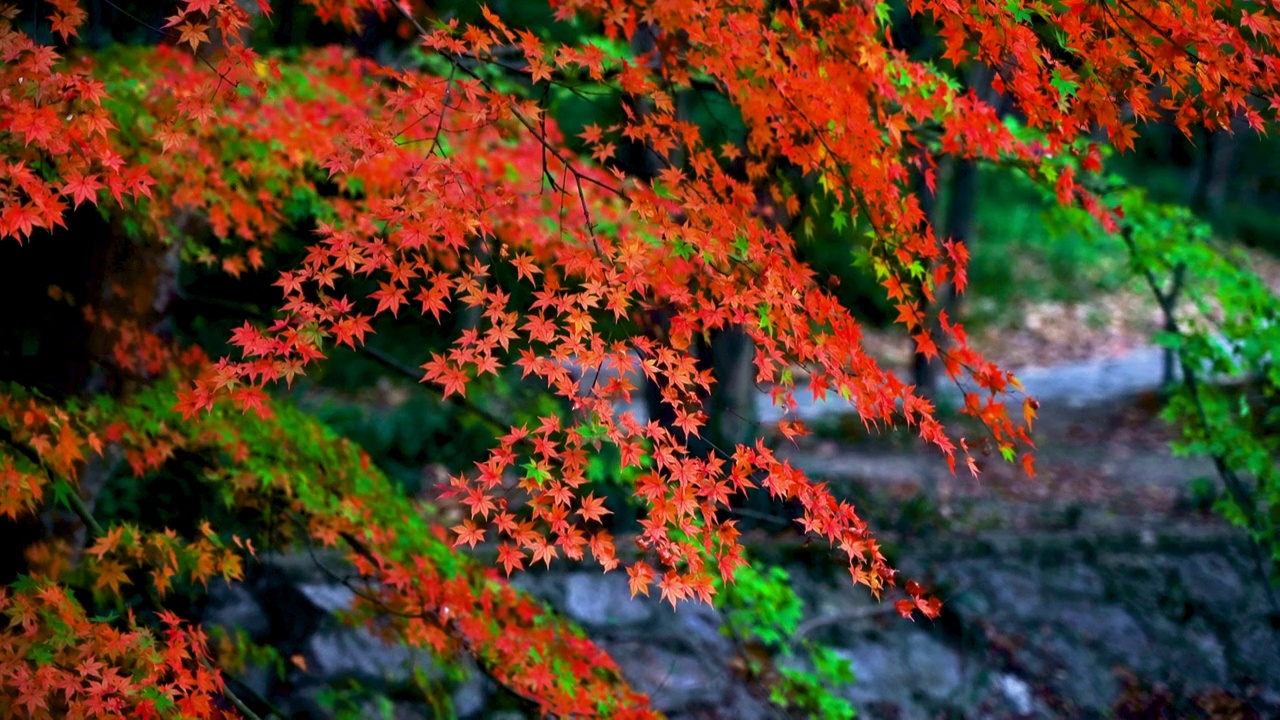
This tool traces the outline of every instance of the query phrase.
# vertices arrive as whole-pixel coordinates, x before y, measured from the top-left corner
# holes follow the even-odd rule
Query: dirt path
[[[1044,404],[1036,431],[1038,475],[1033,479],[995,458],[984,465],[981,477],[953,476],[937,453],[906,437],[837,436],[828,425],[828,436],[787,451],[792,462],[855,500],[885,541],[902,572],[937,589],[947,605],[942,622],[909,624],[885,618],[854,620],[870,600],[834,587],[807,592],[820,599],[814,616],[837,619],[823,626],[821,638],[847,651],[859,680],[849,691],[867,718],[984,717],[1272,717],[1280,708],[1280,619],[1271,612],[1244,536],[1211,512],[1213,467],[1205,460],[1174,457],[1167,447],[1174,430],[1156,418],[1156,403],[1127,397],[1087,405],[1064,398]]]

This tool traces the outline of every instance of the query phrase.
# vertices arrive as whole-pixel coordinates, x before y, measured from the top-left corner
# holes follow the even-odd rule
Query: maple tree
[[[163,607],[176,585],[237,578],[257,547],[340,546],[366,582],[357,612],[392,619],[386,631],[415,646],[473,655],[497,680],[549,713],[646,717],[652,713],[599,648],[503,581],[504,574],[565,557],[627,572],[633,593],[706,602],[746,564],[732,503],[753,488],[798,505],[802,530],[830,542],[857,584],[893,597],[901,614],[937,617],[941,604],[915,582],[900,583],[856,508],[781,459],[765,441],[722,448],[704,438],[712,376],[692,350],[708,334],[740,327],[754,344],[755,379],[785,411],[795,410],[798,368],[814,398],[844,397],[869,428],[907,423],[953,465],[977,473],[976,454],[993,450],[1031,470],[1033,402],[1008,402],[1018,382],[970,346],[961,323],[934,308],[936,287],[965,288],[965,245],[934,234],[909,186],[913,171],[932,189],[937,154],[1014,167],[1105,231],[1120,230],[1125,212],[1090,181],[1102,170],[1100,136],[1121,152],[1132,146],[1136,124],[1168,114],[1180,129],[1226,128],[1233,115],[1262,132],[1280,107],[1276,7],[1266,3],[1137,0],[973,2],[910,0],[905,9],[928,24],[946,47],[938,64],[914,59],[895,42],[892,7],[880,2],[557,0],[555,18],[598,28],[600,42],[558,43],[482,9],[473,23],[431,17],[430,7],[386,0],[306,0],[319,19],[349,30],[376,19],[395,24],[414,46],[394,67],[354,56],[347,47],[310,48],[291,58],[256,51],[249,33],[272,18],[268,1],[193,0],[171,3],[158,46],[91,53],[76,42],[87,13],[76,0],[50,0],[36,19],[0,3],[0,240],[30,246],[63,242],[71,219],[97,206],[103,232],[126,244],[94,256],[129,270],[78,299],[51,285],[48,297],[71,308],[91,340],[98,379],[54,392],[16,378],[0,392],[0,516],[16,521],[63,507],[75,513],[90,537],[61,536],[28,545],[25,573],[0,592],[0,708],[34,717],[212,716],[251,711],[226,687],[203,633]],[[464,400],[511,372],[538,381],[564,406],[503,427],[485,459],[449,479],[441,499],[461,504],[467,516],[451,527],[398,491],[361,452],[273,394],[343,347],[361,348],[380,326],[415,313],[434,325],[464,314],[461,330],[421,356],[421,381]],[[933,405],[863,350],[859,323],[835,299],[829,282],[795,259],[796,240],[776,216],[800,214],[800,197],[777,179],[785,169],[813,179],[855,239],[917,348],[967,389],[962,410],[985,429],[978,439],[948,435]],[[274,529],[254,536],[204,522],[187,531],[95,520],[84,476],[119,455],[138,479],[163,473],[176,456],[200,458],[199,480],[237,511],[236,527]],[[177,262],[216,267],[235,279],[278,268],[276,313],[232,332],[233,354],[215,361],[159,330]],[[606,529],[608,503],[588,489],[589,456],[611,447],[630,477],[641,530],[627,549]],[[717,145],[679,110],[681,95],[710,87],[739,113],[744,137]],[[619,100],[616,122],[592,123],[568,137],[551,117],[550,96],[598,92]],[[994,68],[993,90],[1018,109],[1019,127],[946,73],[969,61]],[[617,409],[636,395],[635,376],[657,383],[672,422],[644,421]],[[91,617],[86,605],[143,584],[154,623],[125,607],[120,618]],[[655,163],[651,179],[629,172],[620,154],[637,146]],[[483,543],[495,546],[502,574],[457,552]],[[291,258],[279,238],[311,223],[316,231]],[[786,439],[806,431],[790,416],[778,425]],[[619,51],[637,36],[649,39],[644,53]]]

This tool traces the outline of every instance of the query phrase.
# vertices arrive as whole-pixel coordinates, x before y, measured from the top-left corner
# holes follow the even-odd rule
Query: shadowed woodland
[[[1268,2],[1105,0],[1075,2],[500,0],[491,3],[370,0],[43,0],[0,5],[0,330],[0,718],[84,718],[1268,718],[1280,715],[1280,367],[1280,148],[1273,136],[1280,104],[1280,10]]]

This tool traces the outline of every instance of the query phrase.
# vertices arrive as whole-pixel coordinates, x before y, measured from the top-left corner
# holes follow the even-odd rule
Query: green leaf
[[[1050,85],[1054,87],[1064,99],[1076,97],[1075,96],[1079,86],[1077,82],[1064,78],[1059,69],[1055,69],[1052,74]]]
[[[1013,17],[1016,23],[1030,23],[1032,18],[1030,11],[1024,8],[1019,0],[1006,0],[1005,8]]]
[[[847,213],[843,212],[838,206],[831,211],[831,219],[833,224],[833,228],[838,232],[842,231],[847,225]]]

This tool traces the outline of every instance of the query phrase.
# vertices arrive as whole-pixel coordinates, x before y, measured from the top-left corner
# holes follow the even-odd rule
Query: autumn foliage
[[[357,609],[398,639],[443,654],[468,653],[502,683],[552,714],[650,716],[600,649],[502,580],[531,564],[587,560],[628,573],[633,594],[656,592],[669,602],[704,601],[745,562],[732,504],[753,488],[800,507],[802,530],[832,545],[856,583],[895,600],[902,615],[936,617],[941,605],[914,582],[901,583],[856,508],[781,459],[766,442],[693,450],[709,419],[703,404],[715,380],[693,357],[698,338],[736,326],[751,336],[756,380],[784,410],[795,408],[796,370],[806,371],[805,393],[849,399],[868,428],[907,424],[961,470],[976,472],[975,453],[994,451],[1031,469],[1032,403],[1023,404],[1016,380],[970,347],[963,327],[934,304],[937,287],[965,287],[966,247],[933,233],[907,183],[917,172],[932,186],[939,153],[1016,167],[1110,229],[1120,217],[1087,188],[1104,138],[1120,151],[1132,146],[1136,124],[1162,115],[1184,129],[1225,126],[1237,114],[1264,131],[1280,106],[1276,8],[1264,3],[1140,0],[965,2],[910,0],[906,9],[941,40],[950,66],[979,61],[995,69],[994,91],[1011,99],[1032,134],[1015,132],[991,106],[897,44],[890,6],[869,2],[558,0],[556,17],[593,25],[609,41],[647,37],[649,50],[630,57],[593,44],[557,45],[484,9],[474,24],[435,19],[420,5],[374,0],[307,0],[318,17],[348,30],[375,20],[396,25],[417,48],[411,62],[383,66],[340,47],[315,48],[291,60],[257,52],[246,40],[252,27],[272,21],[267,1],[191,0],[171,3],[161,45],[114,55],[87,53],[77,39],[87,13],[76,0],[48,0],[37,19],[0,3],[0,242],[59,243],[74,209],[93,204],[146,255],[174,253],[237,277],[266,268],[279,234],[309,216],[317,229],[304,253],[278,275],[278,312],[231,335],[236,354],[215,361],[161,337],[153,317],[167,272],[159,260],[141,284],[71,301],[100,341],[112,391],[57,397],[15,383],[0,387],[0,517],[14,521],[64,507],[85,530],[27,548],[29,572],[0,592],[0,713],[33,717],[211,717],[236,713],[203,632],[163,607],[173,586],[236,578],[256,552],[318,545],[343,548],[369,589]],[[476,470],[451,477],[441,496],[466,508],[466,518],[445,528],[424,505],[398,494],[361,452],[272,396],[340,347],[361,348],[384,318],[418,314],[436,324],[462,312],[477,319],[421,362],[422,380],[450,399],[511,368],[562,398],[569,411],[508,427]],[[817,274],[795,258],[796,240],[779,218],[799,214],[799,200],[777,179],[785,167],[817,181],[868,255],[902,327],[967,390],[963,410],[985,428],[977,439],[949,435],[933,404],[863,350],[860,326]],[[94,521],[79,480],[119,456],[137,478],[163,472],[174,457],[199,458],[199,475],[257,536],[203,522],[195,532]],[[586,488],[588,457],[607,443],[632,470],[642,530],[625,549],[605,528],[606,503]],[[621,121],[565,138],[542,103],[550,89],[607,86],[622,100]],[[679,110],[679,94],[695,86],[716,88],[741,113],[745,142],[711,146]],[[617,408],[639,395],[636,376],[656,382],[675,422],[641,421]],[[86,604],[144,585],[153,612],[91,618]],[[619,153],[640,146],[654,162],[652,178],[627,171]],[[501,570],[482,568],[455,549],[492,545]],[[803,434],[799,421],[783,420],[783,436]]]

